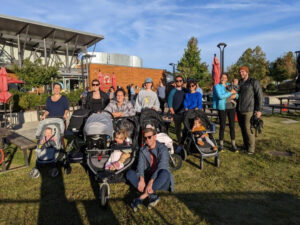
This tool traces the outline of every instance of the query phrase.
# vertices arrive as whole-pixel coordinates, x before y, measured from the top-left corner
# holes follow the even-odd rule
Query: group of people
[[[195,80],[191,80],[187,82],[187,88],[184,87],[184,78],[179,74],[175,79],[174,86],[168,94],[165,86],[161,83],[157,89],[157,93],[152,90],[153,82],[150,77],[145,80],[144,87],[138,94],[134,102],[125,98],[126,93],[123,88],[118,88],[114,93],[114,97],[110,98],[106,93],[100,90],[100,82],[96,79],[91,82],[92,91],[86,93],[85,107],[92,113],[97,113],[103,110],[111,112],[114,117],[120,117],[133,116],[147,108],[164,111],[165,103],[168,104],[169,111],[173,116],[178,146],[175,152],[180,154],[187,134],[187,129],[182,127],[185,112],[189,110],[202,110],[202,91]],[[243,138],[245,150],[250,154],[255,153],[255,137],[250,128],[250,119],[253,114],[260,118],[262,110],[262,100],[263,96],[259,81],[249,77],[249,68],[243,65],[240,69],[240,80],[235,80],[231,83],[228,83],[228,77],[225,73],[221,75],[221,82],[213,87],[213,107],[218,110],[220,124],[219,137],[219,147],[222,151],[224,147],[224,132],[226,124],[226,114],[229,120],[229,124],[232,147],[233,151],[237,151],[237,147],[235,141],[235,113],[237,112]],[[149,127],[144,130],[143,135],[146,144],[140,149],[137,170],[129,170],[126,175],[129,182],[142,194],[131,203],[132,208],[136,210],[145,198],[149,198],[149,207],[153,207],[159,202],[159,198],[156,194],[156,190],[173,190],[174,184],[173,177],[169,170],[169,155],[167,147],[163,144],[157,141],[156,129]],[[61,87],[58,83],[54,85],[53,95],[47,99],[46,106],[46,110],[42,118],[44,119],[49,116],[54,117],[62,117],[66,120],[69,111],[67,98],[60,95]],[[111,159],[106,168],[110,170],[120,169],[124,161],[128,156],[119,153],[116,160]],[[121,132],[115,135],[115,143],[124,142],[125,138],[125,134]],[[193,131],[204,129],[201,121],[195,120]],[[208,136],[202,135],[198,140],[198,144],[202,145],[204,140],[209,143],[211,142]],[[216,147],[213,142],[211,145],[216,152]]]

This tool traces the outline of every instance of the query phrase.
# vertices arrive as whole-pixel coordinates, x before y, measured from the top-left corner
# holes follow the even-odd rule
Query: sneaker
[[[224,146],[220,145],[219,148],[219,152],[224,152]]]
[[[142,200],[140,198],[136,198],[132,201],[131,206],[133,208],[134,212],[138,211],[138,210],[140,207],[142,203]]]
[[[175,153],[180,155],[182,150],[183,150],[183,146],[182,145],[178,145],[175,151]]]
[[[255,154],[253,153],[255,152],[249,152],[246,154],[251,155]]]
[[[236,146],[234,146],[236,145],[232,146],[232,151],[235,153],[239,153],[239,152]]]
[[[152,209],[151,208],[156,206],[160,200],[159,196],[154,194],[152,194],[149,196],[149,200],[148,209]]]

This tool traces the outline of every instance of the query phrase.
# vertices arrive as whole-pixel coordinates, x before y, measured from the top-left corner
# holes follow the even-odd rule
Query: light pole
[[[296,57],[296,73],[297,71],[296,86],[295,91],[298,92],[300,91],[300,51],[295,51]]]
[[[227,45],[228,44],[221,42],[223,43],[219,43],[217,46],[220,50],[220,54],[221,70],[221,76],[224,72],[224,50]]]
[[[173,76],[175,76],[175,66],[178,64],[170,63],[168,64],[173,67]]]
[[[85,58],[86,62],[85,64],[86,64],[87,80],[89,80],[89,70],[88,65],[89,67],[88,63],[89,65],[89,59],[96,56],[97,55],[84,54],[86,55],[82,55],[81,60],[81,69],[82,75],[83,89],[85,89],[85,78],[84,73],[83,62]]]

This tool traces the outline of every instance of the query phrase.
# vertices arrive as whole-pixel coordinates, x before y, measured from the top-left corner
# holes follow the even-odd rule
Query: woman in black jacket
[[[87,109],[91,111],[92,113],[96,113],[103,110],[108,104],[109,103],[109,99],[106,93],[100,90],[100,84],[99,80],[95,79],[92,82],[92,91],[90,92],[88,92],[86,102]]]

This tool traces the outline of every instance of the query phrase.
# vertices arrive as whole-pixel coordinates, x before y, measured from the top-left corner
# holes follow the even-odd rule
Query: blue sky
[[[31,0],[1,0],[0,14],[24,18],[88,32],[104,35],[105,39],[97,44],[96,51],[134,55],[143,58],[143,67],[158,68],[172,70],[168,63],[172,62],[176,63],[182,56],[188,40],[192,36],[198,37],[198,46],[201,51],[201,59],[211,67],[214,52],[219,56],[219,49],[215,46],[220,42],[224,42],[228,45],[225,49],[225,67],[235,63],[245,50],[249,47],[253,48],[259,44],[267,55],[267,59],[271,61],[289,51],[300,50],[300,0],[219,0],[144,0],[73,0],[53,0],[49,1]]]

